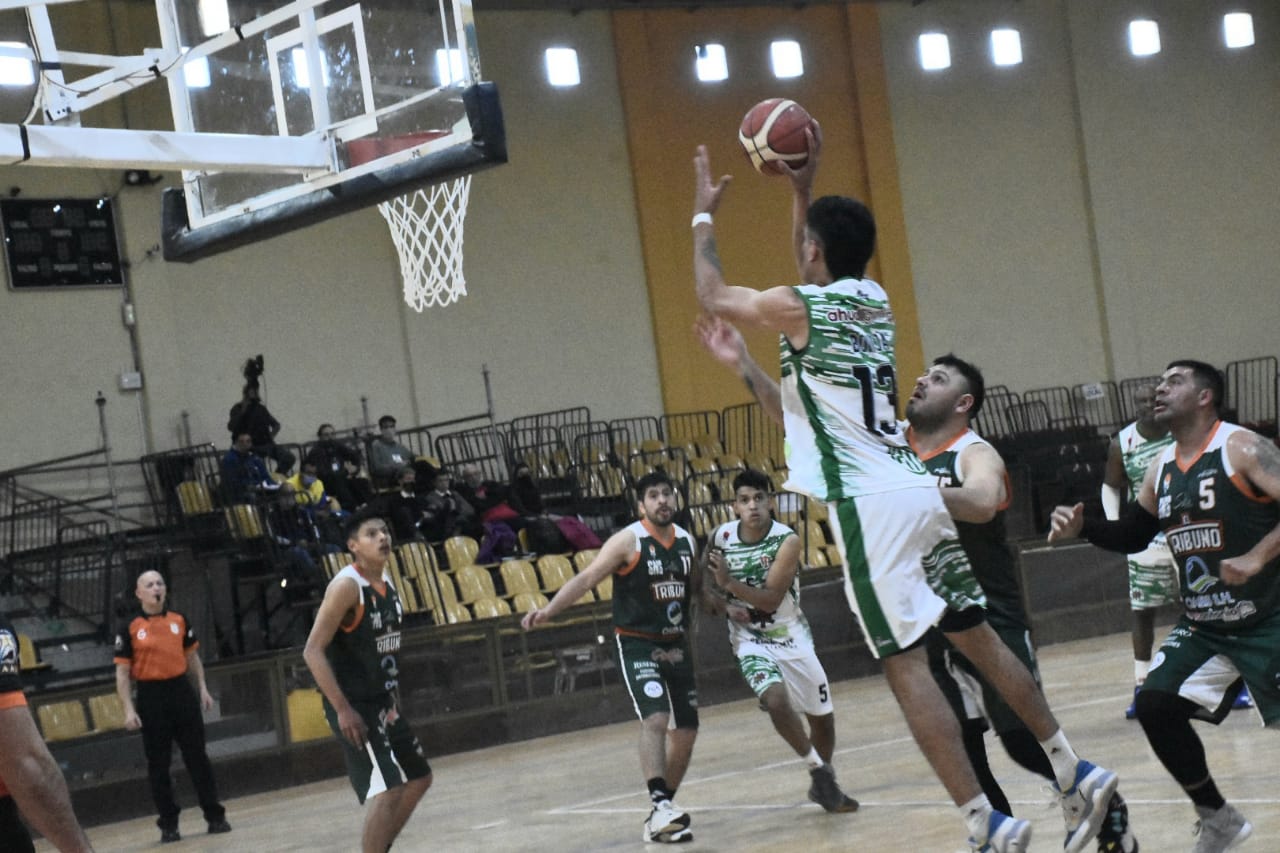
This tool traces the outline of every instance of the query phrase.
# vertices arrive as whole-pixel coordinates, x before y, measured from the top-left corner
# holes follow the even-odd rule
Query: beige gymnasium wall
[[[990,380],[1021,389],[1154,373],[1174,356],[1198,356],[1222,365],[1231,359],[1278,354],[1276,284],[1280,247],[1274,237],[1280,176],[1280,5],[1260,0],[1141,3],[1110,0],[979,1],[879,6],[912,262],[926,353],[954,350],[979,362]],[[1025,60],[1019,67],[994,68],[986,55],[988,33],[999,25],[1021,30]],[[954,63],[948,71],[924,73],[916,61],[916,37],[926,30],[949,35]],[[1127,53],[1127,21],[1152,16],[1161,26],[1163,52],[1138,60]],[[1257,45],[1231,52],[1222,43],[1222,15],[1230,10],[1253,13]]]

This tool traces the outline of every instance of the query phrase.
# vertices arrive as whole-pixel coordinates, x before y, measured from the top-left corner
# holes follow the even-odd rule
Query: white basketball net
[[[378,210],[388,223],[399,258],[405,303],[419,313],[429,306],[444,306],[453,303],[466,293],[463,265],[463,234],[471,177],[467,176],[422,189],[378,205]]]

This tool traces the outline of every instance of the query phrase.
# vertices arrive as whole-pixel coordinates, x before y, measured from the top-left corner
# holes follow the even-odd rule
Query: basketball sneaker
[[[1059,799],[1062,806],[1067,831],[1064,846],[1065,853],[1080,853],[1086,844],[1097,836],[1106,817],[1106,808],[1118,784],[1118,778],[1115,773],[1081,759],[1077,765],[1074,783],[1066,792],[1059,791]],[[1053,788],[1059,790],[1055,782]]]
[[[1130,827],[1127,805],[1118,791],[1111,798],[1106,816],[1097,837],[1097,853],[1139,853],[1139,845]]]
[[[675,807],[670,800],[664,800],[654,805],[649,818],[645,821],[643,831],[643,840],[647,842],[668,843],[677,843],[692,840],[692,834],[689,829],[690,821],[689,815]]]
[[[1243,686],[1237,695],[1232,705],[1232,710],[1236,710],[1249,709],[1255,706],[1247,686]]]
[[[987,835],[986,839],[979,841],[971,837],[969,839],[971,853],[1024,853],[1028,850],[1031,837],[1031,825],[1028,821],[1015,818],[993,810],[988,818]]]
[[[830,813],[842,813],[858,811],[859,803],[846,795],[839,786],[836,780],[834,770],[828,763],[823,766],[810,770],[812,782],[811,787],[808,792],[808,798]]]
[[[1225,804],[1220,809],[1214,810],[1197,805],[1196,810],[1200,818],[1192,832],[1198,837],[1191,853],[1220,853],[1231,849],[1239,845],[1251,835],[1253,828],[1240,812],[1229,804]]]
[[[1135,686],[1134,691],[1134,697],[1130,704],[1125,711],[1125,720],[1133,720],[1137,718],[1136,703],[1137,696],[1141,688],[1140,686]]]

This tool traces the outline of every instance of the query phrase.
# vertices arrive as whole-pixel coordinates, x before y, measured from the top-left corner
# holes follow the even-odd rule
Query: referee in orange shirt
[[[170,769],[173,742],[177,742],[211,834],[231,831],[218,796],[212,767],[206,751],[202,707],[208,711],[214,702],[208,691],[193,629],[181,613],[166,608],[166,583],[158,571],[144,571],[137,579],[136,594],[141,608],[115,638],[116,685],[125,713],[125,728],[135,730],[141,728],[151,790],[157,810],[162,843],[179,841],[179,807],[175,799]],[[131,682],[137,682],[137,704],[132,700]]]

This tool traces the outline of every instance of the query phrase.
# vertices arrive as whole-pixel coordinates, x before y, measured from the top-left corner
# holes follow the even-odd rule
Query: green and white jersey
[[[614,573],[612,607],[615,632],[620,635],[633,636],[656,641],[676,641],[683,637],[688,627],[690,596],[689,582],[693,570],[696,545],[692,535],[674,523],[666,531],[660,531],[642,519],[625,528],[635,535],[635,550],[629,562]]]
[[[1160,456],[1156,482],[1157,515],[1175,561],[1186,617],[1201,627],[1230,632],[1274,616],[1280,606],[1280,558],[1273,559],[1243,585],[1229,586],[1220,581],[1220,561],[1246,553],[1275,528],[1280,518],[1280,510],[1269,496],[1256,494],[1245,479],[1232,469],[1225,446],[1230,435],[1244,428],[1219,422],[1205,447],[1196,458],[1183,465],[1176,458],[1176,446],[1170,445]]]
[[[1171,434],[1167,433],[1161,437],[1149,440],[1141,434],[1135,421],[1121,429],[1116,438],[1121,453],[1124,468],[1128,482],[1128,501],[1136,501],[1146,474],[1151,464],[1173,441]]]
[[[904,441],[896,420],[895,321],[884,290],[875,282],[868,279],[841,279],[827,286],[801,285],[793,289],[806,305],[809,319],[809,340],[804,350],[796,350],[781,336],[781,401],[783,409],[788,480],[783,487],[826,502],[907,488],[934,487],[922,465]]]
[[[1117,436],[1117,443],[1119,447],[1128,484],[1128,501],[1136,502],[1142,483],[1151,464],[1173,441],[1171,433],[1155,439],[1146,439],[1137,428],[1136,421],[1121,429]],[[1165,535],[1159,532],[1152,541],[1152,545],[1162,549],[1165,545]],[[1143,551],[1143,556],[1152,556]],[[1167,564],[1167,555],[1163,560]]]
[[[730,594],[728,602],[748,609],[751,614],[751,622],[744,624],[728,620],[729,640],[736,656],[742,647],[751,644],[768,647],[777,657],[801,657],[813,653],[812,631],[800,607],[799,574],[775,611],[771,613],[758,610]],[[759,542],[747,543],[740,538],[740,524],[737,520],[721,525],[713,534],[708,546],[723,550],[731,577],[746,585],[759,588],[763,587],[778,552],[785,540],[797,534],[789,527],[776,521]]]
[[[334,578],[352,578],[359,585],[360,597],[354,622],[348,627],[339,627],[326,653],[339,685],[349,702],[390,707],[397,704],[398,674],[397,656],[401,642],[402,607],[397,593],[384,569],[381,592],[352,565],[347,565]]]

